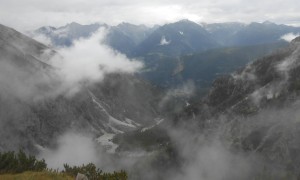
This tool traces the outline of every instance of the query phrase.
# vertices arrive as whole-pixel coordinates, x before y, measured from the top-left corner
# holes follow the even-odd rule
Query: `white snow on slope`
[[[106,152],[111,153],[115,153],[116,148],[117,150],[118,145],[113,143],[112,140],[115,135],[116,134],[109,133],[105,133],[105,134],[96,139],[98,143],[102,145],[106,150]]]
[[[118,120],[115,118],[111,116],[109,116],[109,123],[113,125],[125,126],[133,128],[135,128],[137,127],[132,124],[128,124],[130,123],[123,122],[119,120]]]
[[[160,39],[160,44],[158,45],[168,45],[172,42],[170,41],[166,41],[168,40],[164,37],[166,36],[162,36],[161,41]]]
[[[146,127],[142,129],[141,128],[141,132],[144,132],[148,130],[153,128],[158,125],[164,121],[164,119],[156,119],[156,123],[154,125],[147,127]]]

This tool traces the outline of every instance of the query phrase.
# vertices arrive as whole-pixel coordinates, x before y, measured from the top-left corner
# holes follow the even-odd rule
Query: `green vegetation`
[[[64,170],[60,172],[57,170],[48,169],[46,163],[44,159],[38,161],[35,156],[27,156],[22,150],[17,153],[11,151],[9,152],[0,152],[0,179],[6,179],[10,180],[11,179],[15,180],[24,179],[33,180],[46,179],[65,180],[74,179],[77,175],[79,173],[86,175],[90,180],[127,180],[128,177],[126,172],[124,171],[109,173],[105,173],[101,170],[97,168],[94,164],[90,163],[86,165],[78,166],[74,166],[72,167],[67,164],[64,164]]]
[[[20,173],[26,171],[41,171],[45,170],[47,166],[44,160],[38,160],[33,156],[28,156],[22,151],[20,151],[17,153],[10,151],[11,152],[1,153],[0,151],[0,174],[9,173]]]
[[[96,180],[127,180],[127,173],[124,171],[109,173],[103,173],[103,171],[97,168],[96,167],[94,164],[90,163],[89,164],[80,166],[75,166],[71,167],[67,164],[64,164],[64,166],[65,170],[63,172],[67,174],[72,176],[76,176],[78,172],[79,173],[84,174],[89,178],[87,179]]]
[[[22,173],[16,174],[4,174],[0,175],[0,179],[3,180],[74,180],[74,177],[67,175],[67,174],[50,171],[35,172],[31,171],[27,171]]]

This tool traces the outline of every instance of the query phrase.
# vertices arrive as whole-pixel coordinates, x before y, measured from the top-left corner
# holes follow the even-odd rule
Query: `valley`
[[[49,168],[62,169],[65,163],[75,166],[92,163],[102,170],[109,172],[125,170],[128,174],[129,179],[208,179],[264,179],[271,176],[275,179],[297,179],[299,175],[299,155],[300,145],[297,139],[299,132],[299,94],[300,40],[298,36],[290,42],[283,39],[283,35],[300,33],[300,28],[268,22],[247,24],[239,23],[204,23],[200,24],[187,20],[182,20],[152,27],[122,23],[115,26],[100,24],[81,25],[75,22],[59,27],[45,26],[24,34],[4,25],[0,25],[0,152],[17,151],[21,150],[45,160]],[[37,41],[45,38],[49,44]]]

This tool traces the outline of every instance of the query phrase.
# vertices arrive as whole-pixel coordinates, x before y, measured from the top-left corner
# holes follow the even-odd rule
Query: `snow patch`
[[[116,148],[117,150],[118,145],[113,143],[112,141],[115,135],[115,134],[110,133],[106,133],[95,140],[97,141],[97,142],[105,148],[106,152],[110,153],[112,153],[110,154],[115,153]]]
[[[186,103],[186,107],[190,106],[191,105],[188,101],[184,102]]]
[[[138,128],[136,127],[141,125],[133,121],[127,118],[125,118],[125,122],[119,120],[115,118],[111,115],[109,113],[103,106],[96,97],[91,91],[89,91],[90,97],[91,95],[92,100],[103,113],[107,116],[108,120],[108,124],[104,124],[108,127],[115,133],[117,134],[124,133],[124,130],[128,130]]]
[[[146,127],[142,129],[141,128],[141,132],[144,132],[151,129],[160,124],[165,120],[163,119],[155,119],[156,123],[154,125],[147,127]]]
[[[162,36],[161,41],[160,39],[160,44],[158,45],[168,45],[172,42],[170,41],[166,41],[168,40],[164,37],[166,36]]]
[[[142,125],[128,118],[125,118],[125,121],[129,124],[131,124],[137,127],[137,126],[141,126]]]
[[[89,92],[89,93],[91,96],[93,102],[99,107],[102,112],[104,112],[107,116],[111,116],[110,115],[107,111],[101,104],[100,101],[99,103],[95,95],[90,91]]]
[[[134,128],[136,128],[136,126],[132,124],[123,122],[119,120],[118,120],[115,118],[111,116],[109,116],[109,123],[113,125],[124,126]]]

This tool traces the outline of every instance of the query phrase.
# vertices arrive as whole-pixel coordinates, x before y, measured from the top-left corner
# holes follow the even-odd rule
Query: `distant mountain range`
[[[219,47],[242,46],[273,43],[280,41],[282,36],[289,33],[300,34],[300,28],[286,25],[280,25],[270,22],[257,23],[255,22],[248,24],[234,22],[230,23],[198,24],[188,20],[182,20],[177,22],[163,25],[164,26],[155,26],[151,28],[144,25],[135,25],[128,23],[122,23],[116,26],[109,26],[105,24],[101,24],[81,25],[74,22],[62,27],[57,28],[49,26],[42,27],[30,33],[33,35],[42,34],[49,38],[54,46],[70,46],[74,40],[81,38],[86,38],[96,31],[101,27],[109,28],[106,43],[116,50],[133,57],[142,56],[149,54],[161,54],[171,56],[178,56],[190,53],[199,52]]]
[[[289,43],[282,41],[274,43],[244,46],[226,47],[208,50],[206,51],[182,56],[175,58],[167,56],[151,55],[146,56],[143,60],[147,69],[140,73],[141,76],[158,85],[165,88],[171,87],[175,87],[187,81],[192,80],[195,84],[197,88],[201,89],[205,92],[206,89],[210,87],[213,80],[219,76],[230,73],[242,67],[258,58],[271,53],[286,46]]]
[[[300,28],[284,25],[280,25],[269,22],[244,24],[235,22],[228,23],[198,24],[188,20],[182,20],[177,22],[168,24],[161,26],[148,27],[144,25],[135,25],[127,23],[122,23],[116,26],[109,26],[105,24],[101,24],[81,25],[77,23],[72,23],[62,27],[57,28],[51,27],[42,27],[30,34],[35,35],[43,35],[50,39],[53,45],[58,47],[65,46],[70,46],[74,40],[81,38],[87,38],[101,27],[108,28],[108,33],[105,42],[115,50],[125,54],[129,57],[136,58],[144,62],[145,68],[141,76],[161,87],[175,86],[188,79],[192,80],[196,83],[197,87],[205,88],[210,86],[212,80],[216,75],[229,72],[279,48],[283,47],[287,44],[281,37],[289,33],[296,34],[300,34]],[[224,59],[230,58],[231,63],[225,63]],[[212,52],[217,53],[213,56],[209,56]],[[248,53],[248,56],[243,56],[242,53]],[[173,73],[180,70],[180,73]]]
[[[73,22],[71,23],[61,27],[55,28],[57,27],[48,26],[42,27],[38,29],[33,32],[29,33],[31,35],[43,35],[50,39],[52,44],[59,47],[64,46],[71,46],[74,40],[76,40],[80,38],[85,38],[89,37],[92,33],[96,32],[100,27],[109,27],[106,25],[95,24],[87,25],[81,25],[77,23]]]
[[[186,20],[164,25],[158,28],[142,42],[138,46],[137,48],[133,49],[132,54],[134,56],[143,56],[151,54],[161,54],[174,57],[189,53],[197,52],[215,48],[219,46],[215,39],[201,26],[193,22]]]

